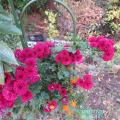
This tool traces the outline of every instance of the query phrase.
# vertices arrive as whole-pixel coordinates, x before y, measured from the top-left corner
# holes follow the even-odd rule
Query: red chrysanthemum
[[[6,72],[4,73],[5,75],[5,79],[12,79],[12,77],[10,73]]]
[[[33,97],[32,92],[31,91],[27,91],[24,95],[20,96],[22,97],[22,102],[25,103],[32,99]]]
[[[56,109],[56,108],[58,105],[56,100],[53,100],[48,102],[48,106],[51,111],[55,109]]]
[[[22,52],[22,54],[24,54],[26,59],[30,58],[34,58],[35,56],[34,57],[34,52],[32,48],[24,48]]]
[[[35,56],[40,59],[42,59],[48,57],[51,53],[51,51],[49,45],[48,45],[45,43],[40,42],[36,44],[33,49],[34,51]]]
[[[115,53],[114,48],[114,41],[110,39],[104,37],[104,36],[101,36],[97,37],[93,37],[89,38],[90,45],[91,47],[95,47],[99,49],[97,50],[101,50],[99,51],[103,52],[103,56],[102,57],[104,61],[108,61],[112,59],[114,55],[114,51]]]
[[[72,59],[69,52],[67,50],[63,50],[57,54],[55,59],[57,63],[62,63],[64,65],[70,65],[72,63]]]
[[[4,73],[5,75],[5,84],[10,84],[12,79],[12,77],[10,73],[6,72]]]
[[[35,57],[34,54],[33,50],[31,49],[33,48],[26,48],[22,50],[17,49],[15,53],[16,58],[21,62],[23,62],[24,63],[26,59],[30,58]]]
[[[16,49],[15,53],[14,54],[17,59],[20,60],[20,58],[22,51],[20,49]]]
[[[18,96],[17,95],[12,88],[13,87],[9,87],[7,86],[3,89],[2,94],[7,101],[15,101],[16,100]]]
[[[55,46],[54,42],[48,41],[46,41],[45,44],[49,47],[54,47]]]
[[[14,89],[15,93],[19,95],[23,95],[27,92],[28,88],[27,84],[22,80],[18,80],[20,81],[15,81],[14,84]]]
[[[26,59],[25,63],[27,66],[34,67],[36,64],[36,59],[34,58],[30,58]]]
[[[59,94],[64,97],[65,96],[67,95],[67,91],[66,88],[62,88],[59,90]]]
[[[3,89],[4,85],[0,85],[0,93],[2,89]]]
[[[55,90],[57,90],[57,91],[61,90],[62,86],[59,82],[58,84],[55,84]]]
[[[53,83],[52,83],[48,85],[48,90],[50,91],[54,91],[56,88],[55,84]]]
[[[19,71],[15,72],[15,79],[18,80],[24,80],[26,76],[25,75],[24,71],[20,71],[18,72]]]
[[[56,109],[58,105],[56,100],[51,100],[53,101],[49,101],[47,105],[47,107],[46,105],[43,109],[44,112],[51,112]]]
[[[5,98],[4,98],[2,94],[0,92],[0,109],[5,109],[7,107]]]
[[[3,96],[1,92],[0,94],[0,109],[13,108],[14,104],[14,101],[7,101]]]
[[[41,80],[41,79],[40,75],[36,75],[29,78],[30,79],[30,83],[33,84],[40,80]]]
[[[38,74],[37,71],[37,67],[36,66],[34,67],[27,66],[25,69],[25,74],[24,72],[25,76],[31,77],[34,76]]]
[[[78,85],[82,88],[87,89],[85,90],[89,90],[93,88],[93,85],[92,76],[88,74],[84,75],[83,79],[79,78],[78,81]]]
[[[51,109],[47,106],[43,108],[43,111],[47,113],[51,112]]]
[[[74,54],[74,58],[75,62],[79,63],[83,62],[83,57],[79,49],[78,48]]]
[[[97,38],[98,37],[91,36],[93,37],[89,37],[88,40],[91,47],[97,47],[98,46],[98,42],[99,42]]]

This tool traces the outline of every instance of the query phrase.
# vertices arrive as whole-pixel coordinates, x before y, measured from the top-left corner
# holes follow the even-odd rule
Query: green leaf
[[[5,13],[5,12],[1,4],[0,5],[0,13]]]
[[[21,30],[14,25],[9,22],[6,22],[0,21],[0,33],[5,34],[9,34],[18,35],[22,35],[22,34]]]
[[[93,117],[92,110],[91,109],[81,110],[77,108],[70,108],[73,110],[79,115],[81,120],[94,120]]]
[[[7,22],[12,22],[12,17],[5,14],[0,14],[0,21]]]
[[[64,77],[68,78],[70,75],[71,74],[67,71],[63,71],[63,73]]]
[[[12,72],[12,68],[7,64],[2,65],[4,66],[4,72]]]
[[[4,63],[0,62],[0,85],[3,85],[4,83],[4,73],[3,64]]]
[[[7,63],[7,64],[18,65],[17,61],[12,50],[7,46],[7,44],[2,41],[0,41],[0,61]]]
[[[76,49],[75,49],[71,47],[67,48],[68,51],[74,53],[76,52]]]
[[[22,35],[22,31],[12,23],[13,18],[11,17],[13,16],[8,15],[1,5],[0,6],[0,33],[5,34],[9,34],[18,35]]]
[[[26,120],[34,120],[35,117],[33,113],[29,113],[28,115],[27,113]]]
[[[60,70],[57,74],[59,79],[60,80],[64,78],[61,71]]]
[[[63,50],[63,46],[59,45],[61,46],[55,46],[53,49],[53,51],[57,52],[61,52],[59,51]]]

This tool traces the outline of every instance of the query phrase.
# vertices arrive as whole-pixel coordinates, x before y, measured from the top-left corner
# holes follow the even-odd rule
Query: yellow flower
[[[72,100],[70,104],[72,107],[76,107],[77,105],[77,101],[76,100]]]

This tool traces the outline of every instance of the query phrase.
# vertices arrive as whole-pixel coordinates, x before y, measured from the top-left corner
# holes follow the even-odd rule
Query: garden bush
[[[15,114],[18,119],[21,115],[25,117],[30,108],[33,114],[38,111],[42,113],[44,112],[46,113],[59,111],[64,110],[67,114],[74,115],[74,111],[72,108],[78,109],[84,99],[84,94],[81,92],[84,90],[90,90],[93,88],[94,84],[92,75],[88,73],[83,73],[79,74],[74,68],[76,63],[80,64],[84,62],[85,58],[82,54],[84,52],[70,45],[56,46],[54,43],[46,41],[48,42],[40,42],[36,44],[33,48],[24,48],[23,50],[17,49],[15,52],[15,56],[19,63],[19,66],[15,66],[13,72],[5,72],[5,81],[4,85],[1,85],[1,92],[0,96],[1,102],[0,101],[1,114],[8,114],[8,110],[13,116],[10,117],[15,117]],[[88,44],[93,49],[97,49],[99,56],[105,61],[109,61],[113,59],[114,53],[114,44],[113,40],[108,39],[103,36],[97,37],[90,37],[88,40]],[[22,110],[21,112],[20,107]]]
[[[94,88],[94,77],[90,73],[88,69],[82,72],[76,70],[76,66],[81,64],[85,64],[87,60],[86,60],[88,56],[92,58],[96,56],[99,61],[109,62],[113,59],[115,52],[114,44],[115,46],[114,40],[107,38],[104,36],[92,36],[85,40],[80,41],[79,37],[74,35],[68,43],[61,45],[57,45],[53,42],[50,41],[40,42],[37,43],[32,47],[23,46],[23,49],[17,48],[13,53],[11,50],[4,42],[0,42],[0,76],[0,115],[2,119],[6,118],[11,120],[18,119],[32,120],[39,114],[43,115],[54,114],[54,117],[57,112],[62,112],[66,115],[68,115],[74,118],[75,114],[79,116],[79,119],[88,120],[92,120],[92,114],[81,110],[84,109],[84,105],[81,104],[85,101],[85,93]],[[14,34],[17,32],[18,35],[21,35],[21,31],[12,21],[11,24],[7,26],[9,30],[0,29],[1,34]],[[13,26],[17,29],[16,31],[12,30]],[[4,22],[8,23],[8,19]],[[5,24],[2,20],[3,25]]]

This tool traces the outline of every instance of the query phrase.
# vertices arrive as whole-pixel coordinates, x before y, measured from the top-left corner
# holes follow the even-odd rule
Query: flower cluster
[[[63,104],[68,104],[68,99],[67,92],[66,88],[62,87],[63,86],[59,83],[52,83],[48,85],[48,90],[52,92],[57,91],[58,91],[59,94],[62,98],[62,100],[61,100]],[[50,112],[54,110],[57,106],[57,104],[58,104],[56,100],[52,100],[54,101],[49,101],[47,106],[45,106],[44,111],[45,112]]]
[[[90,90],[92,89],[94,85],[92,80],[92,76],[90,74],[86,74],[82,77],[84,78],[76,77],[75,78],[71,80],[71,84],[74,86],[82,88],[86,90]],[[58,91],[59,95],[62,97],[61,101],[63,105],[63,107],[66,107],[64,108],[68,107],[69,101],[69,97],[68,97],[66,88],[62,87],[63,86],[59,83],[52,83],[48,85],[48,90],[52,92],[57,91]],[[56,100],[52,100],[54,101],[49,101],[47,106],[45,106],[44,111],[45,112],[49,112],[53,111],[56,107],[57,108],[58,105],[56,104],[58,104]],[[76,102],[74,101],[71,102],[72,106],[76,107],[74,106],[76,106]]]
[[[103,36],[96,37],[92,36],[93,37],[89,37],[88,39],[90,46],[94,48],[98,48],[99,50],[103,52],[103,56],[102,57],[104,61],[109,61],[113,58],[115,50],[114,52],[114,44],[113,40],[106,38]]]
[[[51,54],[51,50],[50,47],[51,47],[55,44],[53,44],[49,42],[45,42],[45,43],[40,42],[38,43],[33,47],[35,48],[26,48],[22,50],[17,49],[15,53],[16,58],[20,61],[20,62],[25,63],[27,58],[37,58],[42,59],[46,58]],[[29,63],[31,64],[30,61]]]
[[[49,101],[48,103],[43,109],[44,112],[50,112],[56,109],[58,105],[58,104],[56,100],[51,100],[53,101]]]
[[[71,109],[69,108],[71,107],[75,108],[77,106],[77,102],[74,98],[73,100],[71,100],[69,104],[66,104],[62,106],[63,111],[64,111],[69,115],[75,114],[73,113],[75,112]]]
[[[39,90],[35,97],[41,95],[41,93],[46,93],[45,95],[50,97],[46,98],[45,99],[45,103],[42,103],[41,107],[44,112],[51,112],[55,110],[58,106],[59,102],[62,103],[63,110],[71,114],[70,106],[75,107],[78,103],[79,98],[75,97],[74,96],[74,91],[77,90],[73,88],[79,87],[83,89],[88,90],[92,89],[94,85],[93,82],[92,77],[90,74],[86,74],[81,78],[76,70],[77,69],[72,69],[73,65],[74,64],[83,62],[83,57],[79,49],[75,49],[77,50],[74,52],[70,52],[72,51],[68,48],[71,46],[64,46],[62,50],[58,52],[59,51],[53,51],[56,50],[51,48],[54,47],[54,44],[50,42],[39,42],[32,48],[26,48],[22,50],[18,49],[15,52],[15,56],[20,63],[20,66],[17,66],[14,72],[14,74],[6,73],[5,74],[5,85],[0,85],[0,111],[5,109],[14,107],[15,103],[16,100],[20,98],[22,103],[25,103],[33,98],[34,94],[32,93],[37,93],[33,91],[35,85],[36,89],[37,90]],[[100,37],[91,37],[88,39],[91,47],[96,48],[101,51],[103,52],[103,56],[102,56],[105,61],[108,61],[112,59],[114,55],[114,45],[113,41],[102,36],[98,36]],[[76,96],[78,94],[76,93],[75,93]],[[46,75],[43,74],[46,73]],[[49,68],[44,68],[47,67]]]
[[[77,85],[82,88],[88,90],[92,89],[94,85],[92,80],[92,76],[88,74],[86,74],[82,77],[84,78],[79,78],[77,82]]]
[[[40,76],[39,78],[38,74],[34,74],[34,77],[30,77],[30,74],[26,72],[28,71],[26,70],[30,70],[28,69],[20,66],[19,68],[18,66],[15,72],[15,78],[12,78],[12,74],[11,76],[9,73],[5,73],[5,85],[2,86],[0,90],[1,91],[0,96],[0,109],[4,109],[11,108],[14,106],[15,99],[16,100],[19,98],[21,98],[21,100],[24,104],[25,103],[30,100],[31,100],[33,96],[31,91],[29,90],[29,86],[39,80],[40,80]]]
[[[74,54],[70,52],[67,50],[63,50],[57,54],[55,59],[57,63],[60,63],[64,65],[68,65],[77,63],[81,63],[83,60],[82,54],[81,54],[80,50],[77,49],[75,53]]]
[[[39,43],[32,48],[26,48],[22,50],[18,49],[15,51],[15,55],[18,60],[24,64],[25,65],[16,67],[15,74],[13,77],[10,73],[5,73],[5,85],[1,86],[0,87],[0,109],[5,109],[11,107],[15,106],[14,105],[15,100],[18,100],[16,99],[21,98],[21,101],[24,103],[32,99],[33,95],[31,91],[29,89],[30,85],[34,84],[35,83],[41,79],[37,69],[36,59],[38,58],[40,59],[45,58],[51,54],[50,47],[53,44],[49,44],[48,42],[46,43]]]
[[[23,103],[28,101],[28,100],[32,99],[32,95],[31,91],[28,90],[28,85],[23,82],[24,81],[18,80],[13,80],[12,76],[8,73],[5,73],[5,75],[6,79],[5,77],[6,84],[2,86],[2,88],[0,90],[1,91],[0,94],[0,109],[3,110],[8,108],[12,108],[14,105],[15,100],[19,97],[21,97],[21,99]]]

